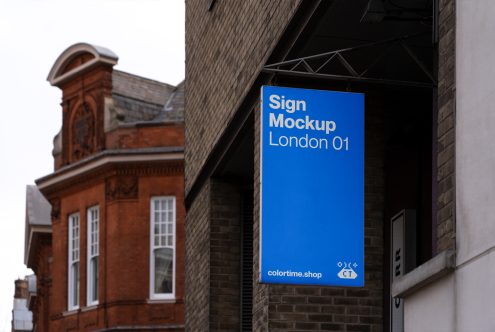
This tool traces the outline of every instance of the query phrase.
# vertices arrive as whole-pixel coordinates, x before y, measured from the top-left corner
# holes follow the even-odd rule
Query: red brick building
[[[184,266],[183,148],[184,144],[183,107],[183,83],[177,87],[114,70],[118,58],[112,51],[101,47],[80,43],[67,48],[55,62],[48,76],[48,82],[62,90],[62,129],[54,140],[54,172],[37,180],[37,188],[51,205],[51,223],[44,228],[43,236],[32,236],[37,233],[35,224],[27,226],[26,249],[26,262],[38,276],[37,304],[33,307],[36,331],[129,331],[133,330],[174,331],[183,330]]]

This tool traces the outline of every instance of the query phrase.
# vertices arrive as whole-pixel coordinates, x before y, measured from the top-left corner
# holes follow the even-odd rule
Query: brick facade
[[[56,62],[48,80],[62,90],[62,130],[56,138],[54,151],[55,171],[36,181],[38,188],[51,204],[51,253],[47,253],[50,264],[48,288],[40,284],[44,297],[40,297],[35,313],[39,323],[37,331],[92,331],[152,329],[156,331],[182,331],[184,327],[184,278],[185,242],[184,223],[185,219],[183,161],[184,131],[182,111],[174,108],[164,115],[165,102],[171,100],[170,105],[180,105],[173,98],[182,98],[181,86],[176,87],[121,72],[114,72],[111,51],[84,44],[76,44],[67,49]],[[173,298],[158,300],[152,297],[151,279],[152,232],[156,232],[151,226],[151,198],[158,196],[175,196],[175,264],[174,271],[175,285]],[[98,304],[92,304],[87,301],[89,272],[87,265],[89,258],[88,209],[95,206],[99,208],[98,233]],[[75,309],[69,308],[69,217],[75,213],[79,214],[79,301]],[[35,270],[44,281],[46,267]]]
[[[439,252],[443,250],[455,248],[455,27],[455,12],[456,4],[455,0],[439,0],[439,7],[438,84],[438,128],[437,132],[438,140],[438,158],[437,162],[438,170],[437,178],[438,188],[437,223],[437,244],[436,251]]]
[[[431,170],[429,148],[431,100],[430,90],[422,90],[359,86],[359,92],[366,93],[365,153],[365,288],[347,288],[258,284],[259,256],[259,232],[260,158],[259,143],[260,103],[258,89],[260,84],[282,84],[283,78],[259,77],[263,64],[282,45],[294,45],[287,32],[301,18],[300,13],[311,1],[276,3],[276,11],[266,2],[240,4],[213,0],[213,8],[209,12],[206,2],[188,1],[186,8],[186,200],[190,201],[187,218],[186,270],[193,275],[186,278],[186,328],[191,331],[228,329],[228,323],[237,324],[239,317],[231,314],[238,308],[218,305],[219,292],[228,292],[229,301],[238,301],[239,289],[227,282],[217,287],[215,271],[234,258],[239,246],[232,242],[231,236],[235,236],[237,197],[241,184],[224,184],[230,179],[222,178],[219,166],[211,172],[205,171],[209,164],[222,164],[231,157],[228,144],[223,154],[217,153],[225,132],[235,131],[232,121],[241,112],[254,115],[254,126],[247,124],[242,128],[252,134],[254,151],[242,151],[255,159],[253,173],[250,179],[253,189],[253,274],[252,329],[256,331],[383,331],[388,325],[388,287],[390,218],[400,210],[412,206],[421,210],[419,233],[420,240],[428,241],[430,234],[430,185],[428,175]],[[438,140],[438,224],[431,222],[438,230],[437,252],[450,246],[452,237],[453,207],[453,120],[451,116],[454,86],[446,81],[453,78],[453,53],[448,52],[449,60],[442,58],[445,43],[451,40],[444,27],[440,29]],[[389,163],[390,150],[396,148],[402,151],[395,158],[420,152],[412,158],[413,166],[397,170],[392,178],[385,169],[402,163]],[[420,124],[422,128],[409,137],[414,140],[411,146],[401,140],[393,141],[396,129],[405,133],[410,124]],[[311,88],[345,90],[354,88],[334,83],[304,81]],[[411,190],[399,198],[386,197],[407,191],[398,183],[387,183],[410,175],[408,185]],[[441,21],[451,28],[452,21],[445,1],[441,1]],[[419,264],[431,257],[431,245],[418,248]],[[218,255],[214,243],[221,238],[220,243],[231,243],[223,251],[226,256]],[[231,263],[225,271],[228,276],[236,275],[237,263]],[[232,217],[219,220],[214,212],[220,210]],[[305,84],[292,79],[288,85]],[[247,162],[248,156],[235,156]],[[238,19],[232,27],[232,15]],[[203,183],[199,176],[209,177]],[[402,124],[400,129],[395,128],[397,123]],[[230,36],[238,31],[237,38]],[[230,195],[223,194],[230,189]],[[398,117],[398,109],[403,110]]]
[[[188,254],[188,259],[186,265],[186,283],[189,287],[186,293],[186,301],[189,309],[186,313],[186,330],[191,331],[205,330],[207,325],[211,331],[234,331],[239,329],[240,323],[240,247],[240,206],[241,202],[239,186],[213,179],[204,188],[188,212],[188,216],[195,219],[195,223],[186,223],[186,250]]]
[[[215,331],[234,331],[239,329],[240,323],[240,270],[241,259],[240,218],[240,196],[238,186],[213,180],[211,180],[210,239],[210,330]]]
[[[216,1],[212,9],[208,12],[208,1],[194,0],[187,2],[186,11],[186,108],[190,110],[185,116],[187,144],[185,155],[186,161],[186,192],[188,192],[208,157],[208,155],[238,108],[241,100],[246,94],[260,70],[260,66],[265,62],[278,41],[288,22],[298,7],[300,0],[256,1]]]
[[[253,330],[258,331],[268,331],[269,311],[269,289],[268,285],[262,284],[255,284],[253,292]],[[258,276],[258,272],[260,268],[259,263],[259,259],[260,241],[259,237],[260,233],[260,202],[258,198],[260,195],[260,167],[254,167],[254,197],[253,248],[253,280],[257,280]],[[259,148],[260,144],[260,108],[258,105],[254,110],[255,122],[254,147],[255,145],[254,154],[255,160],[259,161],[261,152]]]
[[[298,5],[294,2],[245,4],[236,7],[227,2],[217,2],[210,13],[203,2],[190,1],[186,10],[186,192],[190,189],[213,147],[239,106],[235,101],[241,99],[251,87],[260,68],[279,39]],[[268,285],[258,283],[259,255],[259,108],[259,96],[253,101],[254,129],[254,189],[252,330],[259,331],[326,330],[331,331],[383,331],[383,257],[384,165],[383,109],[373,103],[381,97],[367,99],[366,174],[366,219],[365,223],[366,287],[362,289]],[[241,237],[237,230],[239,205],[238,194],[240,185],[230,185],[211,177],[193,199],[187,214],[186,275],[186,329],[192,331],[208,329],[214,331],[239,329],[239,288],[235,286],[239,270],[236,254],[240,249],[233,239]],[[244,31],[232,42],[235,29]],[[232,17],[237,17],[236,27],[231,29]]]
[[[182,189],[181,164],[177,164],[170,170],[171,165],[160,164],[153,167],[139,168],[129,166],[117,167],[97,177],[78,184],[67,183],[65,187],[52,192],[45,189],[45,194],[52,199],[60,199],[60,217],[52,220],[53,252],[53,284],[64,286],[52,291],[50,330],[62,331],[72,329],[80,331],[102,329],[106,327],[152,325],[164,326],[173,323],[179,326],[183,323],[183,292],[184,248],[182,244],[184,238],[183,223],[185,211],[181,203],[183,199]],[[161,303],[153,304],[149,299],[149,266],[150,198],[154,196],[167,196],[174,195],[177,201],[177,246],[176,299],[171,303]],[[100,213],[100,264],[99,284],[100,304],[95,307],[86,305],[86,269],[87,235],[86,212],[88,207],[99,205]],[[67,278],[68,216],[75,212],[80,212],[81,230],[81,239],[80,310],[67,312]],[[107,193],[111,181],[115,178],[117,185],[132,177],[136,178],[138,190],[135,195],[130,195],[125,191],[116,197],[110,197]]]
[[[205,330],[209,323],[210,307],[209,309],[210,261],[210,207],[209,203],[210,195],[210,185],[208,182],[202,189],[187,212],[187,220],[185,225],[186,233],[186,285],[185,300],[187,309],[185,313],[186,331],[198,331]]]

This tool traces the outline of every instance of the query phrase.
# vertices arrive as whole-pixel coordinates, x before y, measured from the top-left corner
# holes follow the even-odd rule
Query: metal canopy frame
[[[355,82],[383,84],[427,88],[435,87],[437,83],[433,75],[427,67],[407,44],[406,41],[424,34],[415,34],[392,39],[368,43],[354,47],[346,48],[315,55],[280,62],[266,65],[261,71],[268,73],[300,77]],[[372,68],[389,53],[393,46],[399,46],[404,52],[413,62],[419,71],[423,73],[425,77],[425,81],[415,81],[396,79],[390,79],[367,76]],[[383,46],[382,52],[375,58],[367,64],[365,69],[359,73],[344,55],[353,52],[365,51],[371,47]],[[327,73],[323,71],[333,61],[337,61],[347,71],[347,75]]]

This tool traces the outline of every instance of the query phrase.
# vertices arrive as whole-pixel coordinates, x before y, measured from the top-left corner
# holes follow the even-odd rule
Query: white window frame
[[[87,306],[93,306],[99,304],[99,292],[98,285],[99,275],[99,239],[100,215],[99,206],[94,206],[87,209],[87,279]],[[91,263],[93,259],[96,259],[96,275],[93,274],[93,267]],[[96,299],[92,297],[95,289],[96,291]],[[94,224],[96,225],[96,229],[92,229]],[[95,281],[93,277],[97,277]]]
[[[175,196],[156,196],[150,198],[150,284],[150,299],[156,299],[160,300],[165,299],[175,299],[175,288],[177,271],[176,270],[176,200]],[[172,276],[172,293],[155,293],[155,255],[154,250],[159,248],[171,248],[173,251],[173,258],[172,267],[173,271]],[[167,201],[172,200],[172,246],[159,244],[160,245],[155,245],[155,201]],[[166,233],[167,235],[171,235]]]
[[[74,213],[68,216],[68,287],[68,310],[70,311],[79,309],[80,303],[80,236],[81,222],[79,213]],[[75,274],[76,272],[73,268],[77,263],[77,277]]]

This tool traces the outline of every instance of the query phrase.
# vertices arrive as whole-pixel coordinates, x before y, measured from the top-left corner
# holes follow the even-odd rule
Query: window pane
[[[92,285],[91,294],[91,301],[93,302],[98,300],[98,257],[94,257],[91,261],[90,263],[91,273],[90,277],[92,278],[91,287]]]
[[[72,296],[72,306],[74,306],[74,307],[79,305],[79,262],[72,264],[72,290],[71,288]]]
[[[154,289],[155,293],[163,294],[172,293],[173,291],[173,249],[169,248],[162,248],[154,250],[155,266],[155,276],[154,280],[155,282]]]
[[[167,229],[167,233],[169,234],[173,234],[173,225],[174,224],[170,223],[166,226],[168,226]]]

